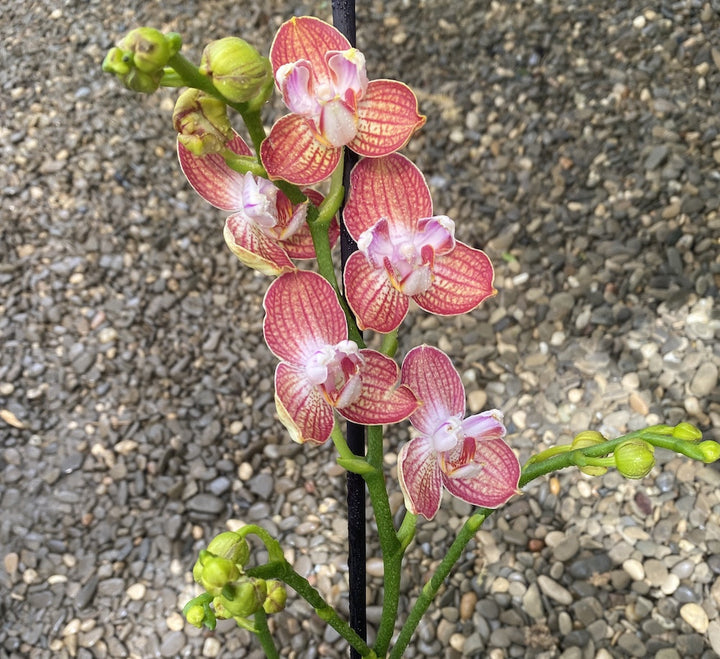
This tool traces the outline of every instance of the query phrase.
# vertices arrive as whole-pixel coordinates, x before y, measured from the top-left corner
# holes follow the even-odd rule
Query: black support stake
[[[366,497],[364,480],[359,474],[347,473],[348,532],[349,606],[350,625],[361,638],[367,639],[366,604]],[[348,40],[353,48],[356,44],[355,0],[332,0],[333,24]],[[365,455],[365,427],[347,421],[347,444],[354,454],[361,456]],[[341,261],[343,272],[348,258],[357,248],[356,243],[348,233],[341,219]],[[343,184],[345,191],[345,202],[349,189],[349,179],[350,171],[357,161],[357,155],[346,148],[345,152]],[[360,654],[351,647],[350,654],[351,659],[360,659]],[[344,201],[340,213],[344,207]]]

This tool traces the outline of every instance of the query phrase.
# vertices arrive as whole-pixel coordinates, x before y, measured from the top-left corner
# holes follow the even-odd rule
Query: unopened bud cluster
[[[164,68],[181,47],[181,37],[175,33],[164,35],[156,29],[147,27],[141,27],[131,31],[113,48],[109,51],[103,63],[103,70],[116,75],[126,87],[134,91],[145,93],[151,93],[158,89],[164,73]]]
[[[202,604],[191,604],[184,610],[187,621],[197,627],[204,625],[214,627],[214,618],[232,618],[239,622],[244,620],[262,609],[266,614],[280,612],[285,606],[287,594],[283,584],[276,580],[267,580],[248,576],[244,571],[244,567],[250,556],[250,549],[245,539],[236,532],[226,532],[217,536],[211,541],[206,550],[201,550],[193,569],[193,577],[212,598],[212,610]]]

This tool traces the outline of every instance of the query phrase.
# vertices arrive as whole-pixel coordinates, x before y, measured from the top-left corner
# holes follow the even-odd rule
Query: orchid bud
[[[182,144],[193,154],[197,156],[221,152],[229,141],[235,136],[227,115],[226,107],[223,102],[196,89],[188,89],[179,96],[173,114],[173,123],[178,135],[178,141]]]
[[[590,447],[604,442],[607,440],[600,432],[587,430],[576,435],[572,442],[571,447],[572,450]],[[580,467],[580,470],[587,475],[594,476],[603,476],[607,471],[607,467],[587,465]]]
[[[263,604],[264,611],[268,614],[276,613],[284,609],[287,598],[287,592],[283,583],[277,580],[269,580],[266,582],[267,590],[267,596]]]
[[[235,617],[246,618],[261,609],[267,596],[267,589],[265,579],[246,578],[236,583],[227,585],[212,602],[219,616],[224,617]]]
[[[639,439],[632,439],[620,444],[614,451],[614,456],[617,469],[624,477],[632,479],[639,479],[645,477],[651,470],[655,464],[654,453],[654,447],[649,443]]]
[[[248,561],[250,554],[250,549],[246,540],[237,533],[228,531],[220,534],[213,538],[207,547],[207,551],[216,556],[228,559],[236,566],[244,566]]]
[[[203,626],[205,619],[205,608],[200,604],[195,604],[185,611],[185,615],[187,622],[196,627],[200,628]]]
[[[142,27],[131,31],[119,42],[117,47],[112,48],[105,57],[102,67],[104,71],[116,74],[126,87],[134,91],[145,93],[152,93],[159,87],[163,74],[163,70],[170,58],[178,52],[181,46],[181,37],[175,33],[164,35],[154,28]]]
[[[702,432],[693,425],[686,422],[681,422],[674,427],[672,431],[672,436],[678,439],[689,441],[696,441],[702,438]]]
[[[211,594],[216,595],[221,591],[224,586],[240,577],[240,571],[231,561],[225,558],[214,556],[206,551],[200,553],[200,556],[193,569],[193,576],[197,582]]]
[[[165,35],[153,28],[147,27],[140,27],[131,31],[118,43],[118,47],[124,51],[132,53],[133,64],[139,70],[145,73],[161,73],[171,57],[179,51],[181,44],[181,37],[176,33],[169,33]]]
[[[213,84],[224,97],[233,102],[243,103],[249,101],[258,95],[272,78],[272,69],[268,59],[261,56],[255,48],[240,38],[232,37],[227,37],[209,43],[204,49],[199,68],[200,72],[211,77]]]
[[[708,440],[696,445],[702,454],[704,463],[711,463],[720,459],[720,444],[714,441]]]

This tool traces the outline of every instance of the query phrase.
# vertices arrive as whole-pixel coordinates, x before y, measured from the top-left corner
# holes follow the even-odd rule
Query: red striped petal
[[[417,396],[422,406],[410,417],[411,424],[422,433],[430,435],[443,423],[451,417],[463,414],[465,410],[465,393],[461,378],[447,355],[435,347],[424,345],[411,349],[403,360],[402,371],[402,380]]]
[[[431,313],[442,315],[456,315],[466,313],[477,307],[483,300],[497,293],[493,286],[494,271],[491,261],[484,252],[470,247],[458,241],[453,251],[446,255],[437,256],[433,268],[433,284],[425,293],[412,297],[420,307]]]
[[[373,350],[365,349],[360,351],[363,361],[360,371],[362,386],[360,398],[351,405],[336,409],[344,418],[365,425],[373,425],[399,422],[410,416],[417,408],[418,404],[414,394],[406,386],[399,386],[400,369],[393,359]]]
[[[443,483],[450,493],[460,499],[474,505],[492,508],[496,508],[504,503],[516,493],[520,475],[520,466],[517,458],[512,450],[503,439],[484,440],[479,437],[476,441],[476,452],[472,463],[482,465],[480,473],[470,478],[453,478],[443,474]]]
[[[238,213],[227,218],[224,229],[224,237],[227,244],[230,249],[242,263],[266,275],[277,276],[287,272],[295,271],[295,267],[285,250],[277,242],[262,231],[254,222],[250,221],[242,214]]]
[[[297,271],[280,276],[270,285],[264,299],[263,304],[266,314],[263,326],[265,341],[272,352],[279,358],[294,364],[302,364],[308,355],[321,346],[332,345],[347,339],[347,327],[344,313],[330,284],[318,274],[307,271]]]
[[[344,274],[344,289],[348,303],[356,317],[360,330],[371,329],[383,333],[389,332],[397,328],[406,316],[409,306],[408,298],[391,286],[385,270],[376,270],[361,252],[355,252],[348,259]]]
[[[370,81],[367,88],[358,105],[358,131],[356,136],[347,146],[361,156],[378,157],[387,155],[402,148],[416,130],[424,125],[426,118],[418,113],[418,105],[416,96],[408,86],[398,81],[381,79]]]
[[[283,179],[297,185],[312,185],[325,179],[331,175],[339,162],[342,149],[323,145],[316,138],[314,129],[309,121],[298,115],[291,114],[280,118],[273,126],[270,133],[261,146],[261,160],[271,180]]]
[[[439,509],[442,496],[442,476],[435,453],[427,437],[419,436],[406,443],[401,449],[398,458],[398,472],[399,482],[404,496],[406,509],[413,514],[421,514],[428,520],[433,519]]]
[[[280,363],[277,367],[275,377],[275,399],[278,416],[289,432],[293,441],[300,443],[308,442],[323,443],[330,437],[334,424],[334,417],[332,409],[323,396],[322,392],[308,382],[303,372],[287,363]]]
[[[415,231],[418,219],[432,216],[433,212],[432,201],[429,189],[422,173],[410,160],[399,154],[394,154],[381,158],[364,158],[353,168],[350,180],[350,192],[348,201],[343,212],[343,217],[349,232],[357,240],[362,232],[374,226],[381,217],[387,218],[391,226],[410,231]]]
[[[178,141],[177,146],[179,162],[182,170],[190,184],[203,199],[215,207],[223,210],[232,211],[243,207],[242,197],[243,183],[243,175],[231,169],[220,154],[216,153],[203,156],[196,156]],[[243,156],[251,156],[252,152],[241,136],[236,133],[234,138],[228,144],[228,148],[237,154]]]
[[[310,62],[316,74],[324,78],[328,77],[325,55],[327,51],[334,50],[344,51],[351,47],[347,39],[335,28],[322,20],[312,17],[294,17],[281,25],[276,34],[270,49],[270,60],[275,73],[282,65],[304,59]]]

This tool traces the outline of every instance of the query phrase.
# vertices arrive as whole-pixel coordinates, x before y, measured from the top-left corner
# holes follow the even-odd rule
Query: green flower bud
[[[597,445],[605,442],[607,440],[600,432],[587,430],[576,435],[572,442],[571,447],[572,450],[585,448]],[[607,467],[587,465],[579,468],[584,473],[591,476],[603,476],[607,471]]]
[[[216,556],[222,557],[227,559],[237,566],[244,566],[248,561],[250,554],[250,549],[246,540],[237,533],[228,531],[220,534],[213,538],[206,549]]]
[[[262,608],[267,596],[267,589],[265,579],[245,578],[238,582],[227,585],[213,601],[216,611],[223,617],[237,617],[246,618]]]
[[[223,102],[196,89],[188,89],[179,96],[173,114],[173,123],[178,135],[178,140],[192,153],[197,156],[221,152],[229,141],[233,139],[234,133],[227,116],[226,106]]]
[[[150,74],[162,72],[171,57],[177,53],[181,45],[181,40],[179,35],[175,33],[164,35],[156,29],[148,27],[140,27],[131,31],[118,43],[118,47],[124,51],[132,54],[133,65],[141,72]]]
[[[703,456],[703,461],[706,463],[711,463],[720,459],[720,444],[714,441],[708,440],[700,443],[696,446],[701,452]]]
[[[268,79],[272,79],[272,70],[269,60],[259,54],[255,48],[240,38],[232,37],[227,37],[209,43],[203,51],[199,68],[200,72],[211,77],[213,84],[224,97],[233,102],[243,103],[249,101],[258,95],[266,85]]]
[[[287,592],[283,583],[277,580],[269,580],[266,582],[267,590],[267,596],[263,604],[264,611],[268,614],[276,613],[284,609],[287,598]]]
[[[193,569],[193,576],[197,582],[213,595],[217,595],[225,585],[239,578],[241,573],[237,566],[229,560],[225,558],[214,556],[208,552],[201,552],[201,556],[196,563]],[[198,564],[202,565],[198,570]]]
[[[195,604],[188,609],[185,613],[186,620],[192,625],[199,628],[203,626],[205,619],[205,608],[199,604]]]
[[[654,453],[654,447],[649,443],[639,439],[631,439],[619,445],[615,450],[614,455],[616,466],[620,473],[627,478],[634,479],[639,479],[645,477],[651,470],[655,464]]]
[[[175,33],[164,34],[152,28],[142,27],[131,31],[119,42],[118,46],[111,49],[105,57],[102,67],[104,71],[117,75],[124,85],[131,90],[146,93],[152,93],[160,86],[160,82],[163,76],[163,70],[170,58],[178,52],[181,46],[181,40],[179,35]]]
[[[689,441],[696,441],[702,438],[702,432],[694,426],[686,422],[682,422],[673,427],[672,436],[678,439]]]

